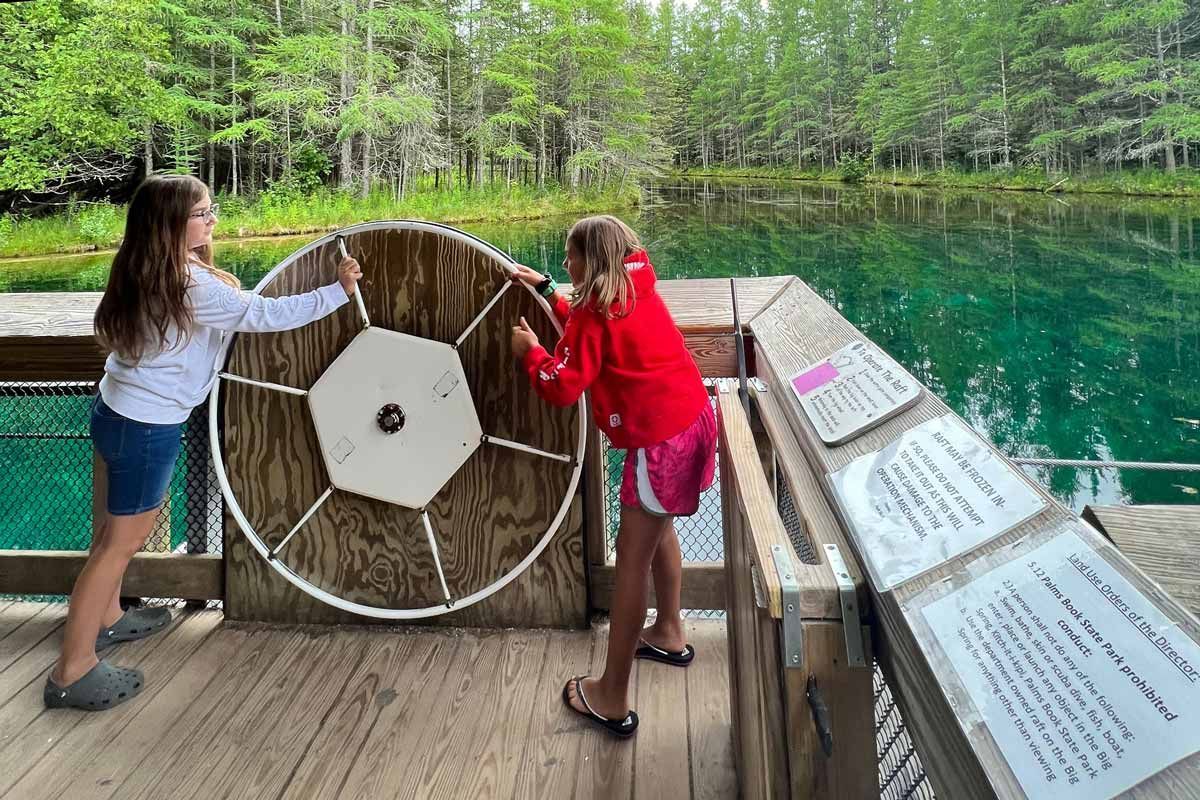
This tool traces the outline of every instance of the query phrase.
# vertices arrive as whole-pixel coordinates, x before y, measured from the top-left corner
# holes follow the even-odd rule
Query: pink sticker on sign
[[[792,384],[798,395],[803,395],[837,378],[839,374],[836,368],[828,362],[824,362],[792,378]]]

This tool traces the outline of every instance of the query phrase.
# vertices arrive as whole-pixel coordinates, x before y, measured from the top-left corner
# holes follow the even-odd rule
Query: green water
[[[756,185],[693,182],[651,187],[642,210],[625,216],[643,238],[662,278],[798,275],[1008,454],[1038,457],[1200,462],[1200,203],[993,193],[952,193],[797,184]],[[1200,503],[1200,473],[1045,469],[1030,472],[1076,510],[1088,503]],[[15,534],[38,526],[22,510],[30,497],[51,498],[64,515],[81,505],[71,477],[87,456],[87,440],[41,446],[75,449],[66,471],[30,467],[35,457],[27,441],[0,441],[0,468],[6,475],[7,510],[0,500],[0,548],[30,537]],[[109,255],[0,264],[0,291],[95,291],[103,288]],[[562,238],[570,218],[525,223],[463,226],[528,264],[561,272]],[[312,237],[219,245],[217,261],[251,283]],[[85,404],[75,401],[79,408],[64,415],[73,431],[86,431]],[[11,415],[0,410],[0,434],[12,430]]]

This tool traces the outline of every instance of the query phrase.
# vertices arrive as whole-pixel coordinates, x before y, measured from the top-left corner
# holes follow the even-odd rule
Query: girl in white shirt
[[[203,182],[189,175],[150,176],[135,192],[128,211],[125,236],[113,262],[108,283],[95,317],[96,339],[111,351],[92,411],[91,436],[107,473],[106,515],[98,524],[88,561],[75,582],[67,619],[62,653],[45,686],[44,700],[47,707],[110,708],[138,694],[145,683],[141,672],[100,662],[96,652],[118,642],[141,638],[164,628],[171,618],[167,609],[120,609],[120,584],[129,561],[144,545],[161,507],[179,451],[182,424],[207,395],[219,367],[216,361],[224,332],[288,331],[322,318],[349,301],[362,274],[356,261],[347,257],[338,266],[338,281],[308,293],[270,299],[241,290],[237,278],[212,264],[212,234],[218,213]]]

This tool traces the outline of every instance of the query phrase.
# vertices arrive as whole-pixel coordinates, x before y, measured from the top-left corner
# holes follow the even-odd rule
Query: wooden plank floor
[[[166,633],[113,650],[113,662],[143,668],[148,684],[141,696],[111,712],[45,711],[40,692],[61,640],[64,606],[0,601],[0,798],[334,798],[723,798],[736,796],[728,698],[728,664],[724,622],[688,623],[698,659],[686,670],[648,662],[636,665],[634,698],[643,724],[633,741],[616,741],[564,710],[558,694],[569,676],[602,668],[607,633],[602,626],[588,632],[533,630],[474,631],[425,629],[289,628],[224,624],[218,611],[179,614]]]
[[[1200,616],[1200,578],[1195,567],[1200,560],[1200,506],[1182,505],[1089,506],[1082,513],[1083,519],[1109,538],[1125,555],[1170,594],[1175,597],[1194,614]]]

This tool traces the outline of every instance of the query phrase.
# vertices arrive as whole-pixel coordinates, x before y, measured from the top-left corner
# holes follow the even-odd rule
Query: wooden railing
[[[92,335],[92,319],[100,293],[0,293],[0,381],[99,380],[105,358]],[[705,378],[737,375],[729,280],[703,279],[659,282],[659,289],[683,332],[687,346]],[[139,555],[130,569],[125,592],[150,596],[186,596],[192,599],[221,599],[224,593],[220,555],[148,554]],[[599,435],[593,425],[588,444],[585,477],[585,533],[593,606],[601,610],[609,607],[614,567],[606,553],[607,523],[604,512],[605,477]],[[0,551],[0,593],[60,594],[68,592],[87,554],[80,551]],[[684,567],[683,600],[686,609],[723,609],[725,604],[721,562],[690,562]],[[739,305],[744,321],[752,318],[795,279],[785,277],[737,279]]]
[[[1086,742],[1099,740],[1100,705],[1121,693],[1129,681],[1121,676],[1093,687],[1092,729],[1060,726],[1061,744],[1042,729],[1045,751],[1012,743],[1010,715],[977,711],[969,691],[978,691],[984,671],[969,658],[952,659],[946,651],[948,636],[935,633],[925,612],[937,601],[980,582],[999,595],[994,572],[1010,564],[1027,570],[1027,561],[1040,546],[1065,534],[1074,538],[1081,563],[1101,565],[1100,580],[1128,584],[1127,599],[1169,621],[1166,625],[1182,648],[1200,647],[1200,623],[1110,544],[1019,469],[1010,467],[1013,482],[1044,499],[1044,508],[1026,520],[924,570],[889,583],[868,578],[877,658],[939,797],[974,799],[1044,797],[1068,790],[1067,780],[1094,780],[1082,769],[1083,758],[1112,759],[1111,755],[1064,744],[1075,734]],[[955,416],[942,400],[927,390],[916,405],[842,445],[826,447],[788,384],[789,379],[854,341],[867,339],[805,284],[796,281],[750,324],[755,335],[760,377],[779,394],[779,441],[790,441],[801,450],[828,502],[836,502],[833,475],[857,458],[880,451],[932,417]],[[1137,798],[1200,797],[1200,752],[1191,752],[1166,765],[1122,764],[1136,779]],[[895,531],[847,525],[840,514],[833,525],[841,531],[849,552],[862,565],[871,548],[896,536]],[[1013,652],[1052,648],[1054,640],[1030,629],[1029,644],[1013,636]],[[1099,597],[1091,597],[1087,614],[1095,621],[1113,613]],[[1010,591],[1031,585],[1045,594],[1052,614],[1058,602],[1038,581],[1025,578]],[[1131,648],[1129,656],[1158,669],[1153,656]],[[1006,458],[987,441],[978,440],[991,459],[1003,462]],[[1023,685],[1014,681],[998,688],[1018,698]],[[1105,636],[1126,624],[1118,610]],[[1177,735],[1196,741],[1194,726],[1179,728]],[[1058,697],[1066,697],[1078,675],[1072,673]],[[964,620],[974,611],[966,604],[955,611]],[[1041,688],[1052,698],[1059,689],[1052,683]],[[1071,699],[1081,709],[1091,701],[1080,696]],[[1094,783],[1087,796],[1099,796],[1103,789]],[[1055,566],[1070,570],[1065,558],[1056,557]],[[1086,647],[1068,655],[1089,657]],[[1032,720],[1043,707],[1029,705]],[[1009,700],[1016,719],[1019,700]]]
[[[748,417],[731,382],[721,382],[718,393],[726,590],[734,751],[743,798],[878,798],[870,643],[860,624],[862,578],[858,573],[843,573],[852,585],[850,626],[846,626],[838,581],[826,555],[825,545],[837,545],[830,515],[804,463],[785,437],[774,451],[778,479],[786,483],[800,518],[798,535],[809,539],[821,563],[802,563],[783,525]],[[760,393],[757,402],[768,438],[775,423],[769,397]],[[853,650],[857,666],[848,663]]]

